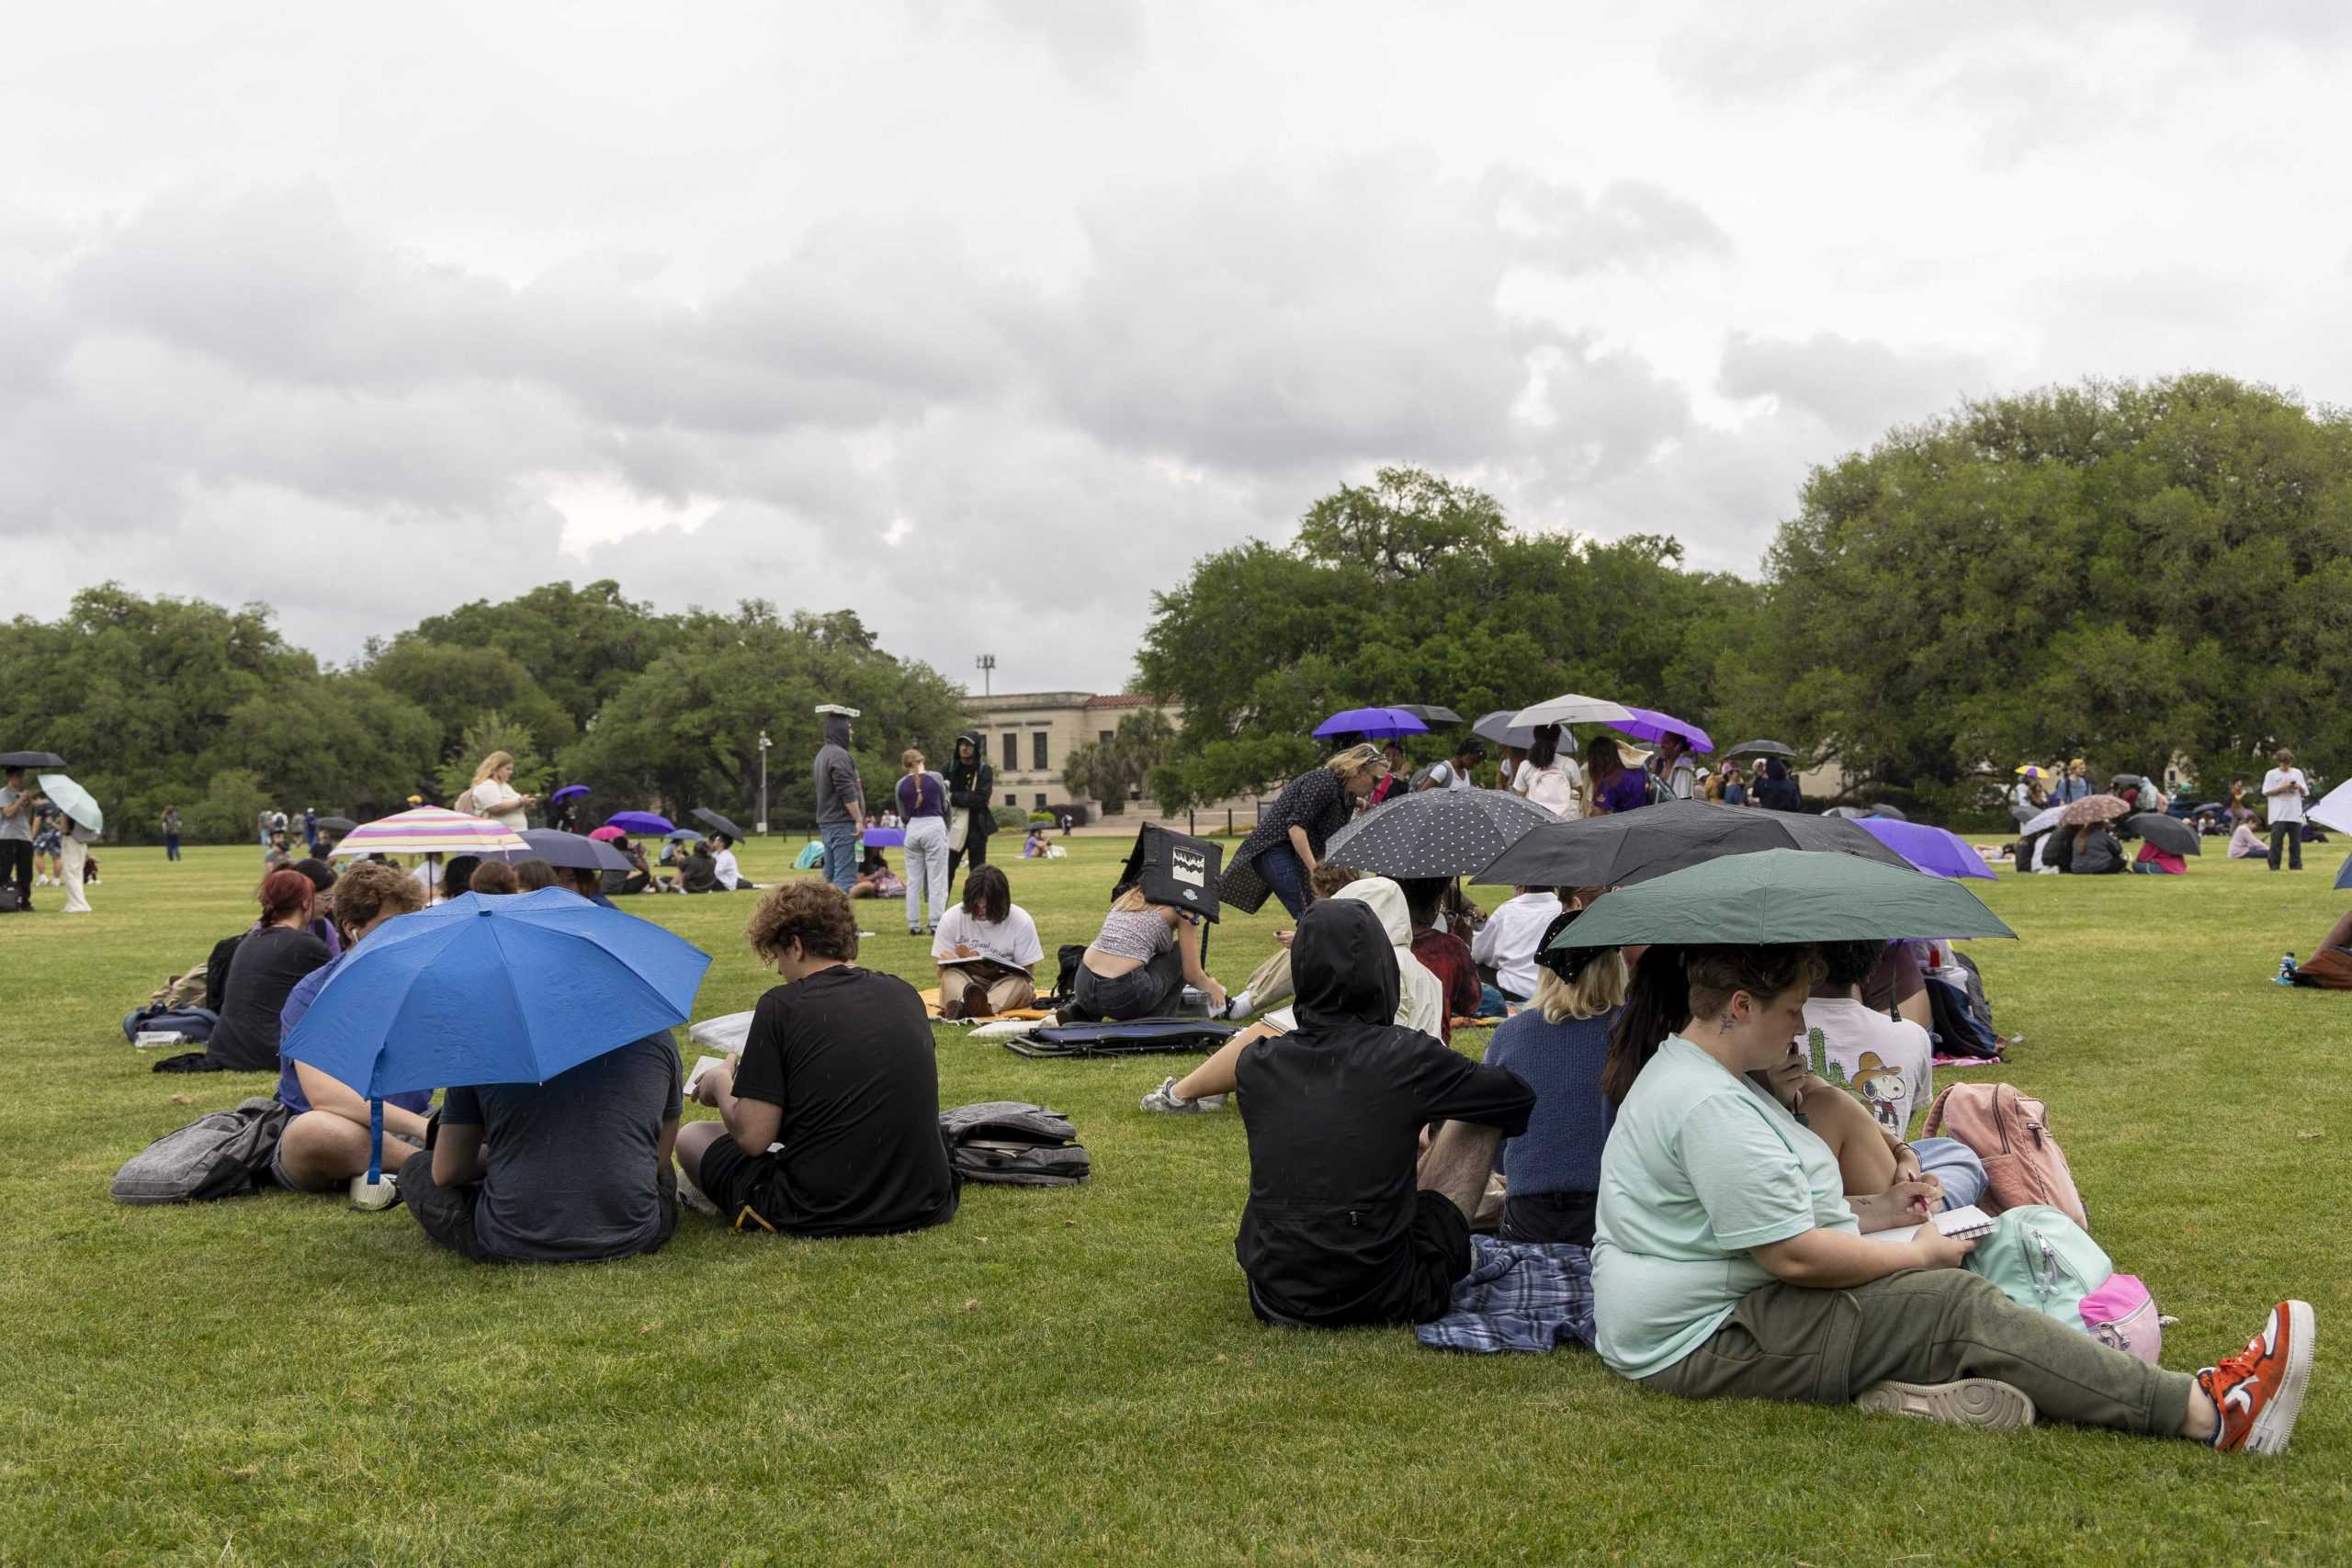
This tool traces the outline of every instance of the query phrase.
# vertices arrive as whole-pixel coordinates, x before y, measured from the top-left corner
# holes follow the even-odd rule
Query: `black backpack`
[[[940,1128],[952,1167],[964,1180],[981,1183],[1039,1186],[1072,1185],[1088,1179],[1091,1163],[1067,1117],[1030,1102],[995,1101],[962,1106],[940,1112]]]

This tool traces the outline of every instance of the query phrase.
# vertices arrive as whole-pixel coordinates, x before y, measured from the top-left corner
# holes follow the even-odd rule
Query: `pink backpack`
[[[1991,1213],[2030,1204],[2045,1204],[2059,1210],[2087,1231],[2087,1212],[2073,1179],[2066,1156],[2047,1127],[2044,1103],[2020,1095],[2012,1085],[1967,1083],[1951,1086],[1939,1094],[1928,1110],[1922,1134],[1953,1136],[1976,1153],[1984,1167],[1988,1189],[1981,1205]]]
[[[2165,1322],[2144,1285],[2137,1277],[2117,1272],[2103,1286],[2080,1299],[2079,1309],[2086,1329],[2103,1343],[2124,1351],[2151,1365],[2158,1364],[2162,1347],[2162,1329]]]

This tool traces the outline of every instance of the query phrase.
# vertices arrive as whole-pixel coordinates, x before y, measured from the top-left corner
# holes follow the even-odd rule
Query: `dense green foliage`
[[[1122,815],[1132,791],[1141,790],[1170,752],[1177,731],[1161,710],[1144,706],[1124,716],[1107,740],[1082,742],[1069,751],[1063,768],[1063,782],[1074,797],[1090,797],[1102,803],[1106,815]]]

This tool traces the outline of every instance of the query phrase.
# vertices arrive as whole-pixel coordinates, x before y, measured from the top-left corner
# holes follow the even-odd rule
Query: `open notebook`
[[[1972,1204],[1936,1213],[1931,1220],[1942,1235],[1971,1240],[1988,1235],[1994,1227],[1994,1218],[1976,1205]],[[1925,1227],[1922,1224],[1866,1233],[1865,1239],[1888,1243],[1909,1242]]]

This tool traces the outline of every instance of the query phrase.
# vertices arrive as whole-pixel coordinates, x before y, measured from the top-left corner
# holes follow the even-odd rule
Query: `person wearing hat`
[[[2020,826],[2045,809],[2050,803],[2042,789],[2043,771],[2037,766],[2029,764],[2017,769],[2018,777],[2010,794],[2012,816]]]

